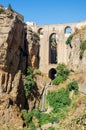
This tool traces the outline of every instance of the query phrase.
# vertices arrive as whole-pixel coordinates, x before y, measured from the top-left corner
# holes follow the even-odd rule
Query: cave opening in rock
[[[55,77],[56,73],[56,69],[55,68],[51,68],[49,71],[49,78],[53,80]]]

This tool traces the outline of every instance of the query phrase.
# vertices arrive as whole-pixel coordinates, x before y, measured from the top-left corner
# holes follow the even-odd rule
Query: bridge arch
[[[43,28],[39,28],[38,31],[39,35],[43,35],[44,33],[44,29]]]
[[[54,68],[52,68],[49,70],[48,77],[53,80],[55,77],[56,73],[56,69]]]
[[[54,64],[58,63],[57,62],[57,43],[58,35],[56,33],[52,33],[49,37],[49,63]]]
[[[64,33],[67,34],[71,34],[72,32],[72,28],[70,26],[66,26],[64,30]]]

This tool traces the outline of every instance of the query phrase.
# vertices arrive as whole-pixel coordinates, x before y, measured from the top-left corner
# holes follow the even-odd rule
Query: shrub
[[[77,94],[78,93],[78,89],[79,89],[77,81],[73,80],[75,81],[70,82],[67,86],[67,88],[69,91],[74,90],[74,93]]]
[[[27,130],[36,130],[35,124],[32,122],[30,122],[29,125],[29,129]]]
[[[70,105],[71,99],[69,97],[69,91],[65,90],[67,89],[61,88],[59,91],[55,92],[48,92],[47,99],[49,103],[50,106],[53,107],[53,112],[56,113],[60,111],[60,109],[62,109],[67,106]]]
[[[34,32],[33,31],[33,36],[38,40],[40,40],[40,37],[38,33]]]
[[[83,58],[83,54],[86,49],[86,40],[85,40],[81,42],[80,49],[80,54],[79,58],[82,59]]]
[[[54,85],[58,85],[67,79],[67,78],[69,74],[69,70],[68,70],[66,65],[64,64],[58,64],[57,69],[56,67],[57,74],[56,78],[52,81]]]
[[[32,116],[33,116],[31,112],[26,112],[28,111],[24,110],[22,111],[22,115],[26,125],[29,126],[30,121],[32,120]]]
[[[49,119],[50,118],[49,114],[48,114],[41,112],[40,115],[39,121],[40,125],[47,124],[50,122]]]
[[[67,39],[66,43],[68,46],[69,44],[72,49],[71,43],[73,36],[74,35],[70,35]]]
[[[27,75],[29,75],[33,76],[33,69],[29,66],[28,65],[27,71]]]
[[[54,123],[54,122],[58,122],[57,118],[46,113],[42,112],[37,109],[34,109],[30,112],[28,112],[25,110],[22,111],[22,116],[27,127],[34,128],[35,126],[33,123],[33,118],[34,116],[37,120],[38,118],[39,126],[40,126],[44,124],[48,124],[49,122]]]
[[[55,85],[60,85],[58,84],[63,83],[64,79],[62,76],[58,76],[51,82]]]
[[[2,14],[5,10],[2,8],[0,10],[0,14]]]
[[[40,111],[37,109],[33,109],[32,113],[34,114],[32,115],[38,119],[40,118]]]
[[[69,74],[69,71],[66,65],[64,64],[58,64],[57,69],[56,67],[57,73],[57,75],[59,75],[66,78]]]
[[[24,82],[24,87],[26,98],[28,96],[32,88],[34,87],[35,83],[33,79],[33,71],[31,67],[28,67],[27,71],[27,75]]]
[[[55,130],[55,128],[51,127],[49,127],[48,130]]]
[[[82,50],[81,49],[79,58],[82,59],[83,57],[83,55],[84,51]]]
[[[34,75],[41,75],[41,71],[38,69],[34,69],[33,74]]]

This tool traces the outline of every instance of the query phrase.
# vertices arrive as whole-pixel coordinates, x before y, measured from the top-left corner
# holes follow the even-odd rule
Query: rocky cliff
[[[15,13],[9,10],[6,10],[4,9],[3,13],[0,14],[0,118],[1,116],[0,124],[1,126],[8,123],[8,124],[13,125],[15,121],[14,122],[15,117],[19,116],[18,114],[13,107],[13,104],[21,109],[24,108],[25,104],[25,99],[23,83],[23,76],[25,73],[27,62],[27,54],[25,38],[24,23],[18,19],[18,15]],[[15,125],[19,125],[19,120],[17,117]],[[21,123],[20,123],[22,127],[22,120],[20,120]]]
[[[1,116],[0,125],[0,129],[2,129],[2,126],[6,125],[7,126],[11,126],[12,128],[17,127],[19,127],[18,128],[23,126],[23,122],[21,116],[20,111],[28,106],[30,110],[34,107],[34,104],[36,104],[37,96],[35,96],[37,90],[35,90],[35,94],[34,95],[32,91],[32,95],[29,96],[29,99],[26,99],[24,89],[24,85],[23,80],[25,77],[26,72],[27,68],[28,65],[34,68],[38,68],[39,56],[38,58],[39,48],[39,40],[40,40],[38,35],[25,25],[16,12],[6,9],[3,8],[1,13],[0,14],[0,118]],[[40,93],[38,91],[39,95],[40,97]],[[33,102],[32,100],[33,97]],[[16,118],[16,122],[15,120]]]
[[[31,28],[28,26],[27,27],[27,35],[28,49],[28,64],[33,68],[38,68],[39,66],[39,51],[40,47],[39,43],[40,39],[39,35],[35,32],[33,32]]]
[[[80,29],[76,29],[75,33],[73,35],[71,42],[71,48],[69,45],[68,50],[68,59],[69,57],[68,65],[71,70],[78,72],[86,72],[86,46],[85,48],[86,44],[86,26]]]

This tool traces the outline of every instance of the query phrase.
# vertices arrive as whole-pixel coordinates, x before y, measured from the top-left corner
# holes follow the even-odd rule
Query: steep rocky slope
[[[14,125],[15,120],[14,116],[17,117],[17,113],[14,108],[12,110],[13,104],[18,105],[20,109],[24,108],[25,104],[25,98],[23,84],[22,78],[25,73],[27,60],[27,54],[25,38],[24,24],[18,19],[18,15],[16,13],[12,12],[9,10],[4,10],[4,12],[0,14],[0,115],[1,119],[0,121],[0,125],[8,124],[12,123],[10,124]],[[19,125],[17,122],[19,122],[20,121],[16,120],[16,121],[15,125]],[[22,126],[22,119],[20,125],[21,126]]]
[[[85,45],[83,45],[83,48],[84,50],[82,58],[80,58],[81,49],[81,45],[85,40],[86,42],[86,26],[80,29],[76,29],[75,34],[74,32],[73,37],[70,44],[71,44],[72,47],[70,47],[72,48],[68,47],[68,57],[69,61],[68,64],[71,70],[79,72],[86,72],[86,52]]]
[[[30,29],[27,29],[27,27],[20,18],[19,14],[18,14],[13,11],[6,9],[2,8],[2,13],[0,13],[0,118],[1,116],[0,123],[0,129],[5,126],[3,125],[9,126],[13,127],[11,128],[23,127],[23,122],[21,117],[20,110],[21,110],[27,107],[28,107],[30,111],[38,101],[39,100],[36,94],[37,94],[37,88],[34,89],[36,89],[28,98],[30,99],[26,99],[25,94],[24,88],[24,84],[23,82],[26,74],[27,68],[28,64],[29,65],[34,68],[34,67],[38,68],[39,58],[38,60],[39,48],[39,40],[40,40],[37,34]],[[41,91],[38,90],[39,97],[41,92]],[[32,100],[33,97],[33,102]],[[15,120],[16,118],[16,122]]]
[[[29,52],[28,57],[28,64],[33,68],[38,68],[39,66],[39,51],[40,47],[39,43],[40,39],[39,35],[35,32],[33,32],[31,28],[28,26],[27,27],[27,35],[28,49],[28,54]]]

